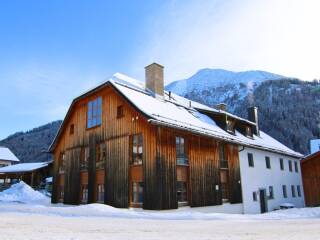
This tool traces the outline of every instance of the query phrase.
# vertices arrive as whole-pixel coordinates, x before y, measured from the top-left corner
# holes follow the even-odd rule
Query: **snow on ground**
[[[259,215],[247,215],[214,213],[212,207],[198,208],[183,207],[176,210],[160,211],[149,211],[138,209],[118,209],[102,204],[93,204],[78,206],[74,206],[59,204],[50,204],[49,199],[40,193],[34,190],[24,183],[20,182],[4,192],[0,192],[0,239],[24,239],[102,239],[228,239],[232,240],[237,239],[288,239],[293,240],[320,239],[320,208],[308,208],[281,210]]]

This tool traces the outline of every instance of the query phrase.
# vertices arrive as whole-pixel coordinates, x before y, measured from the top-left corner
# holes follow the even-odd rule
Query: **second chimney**
[[[216,108],[219,110],[227,111],[227,104],[223,103],[220,103],[216,105]]]
[[[163,96],[164,94],[164,76],[163,71],[164,67],[159,64],[155,63],[153,63],[145,67],[145,74],[146,88],[147,88],[152,91],[155,95],[158,95]]]
[[[259,131],[258,114],[258,108],[253,106],[254,107],[249,107],[248,110],[248,120],[257,124],[256,125],[254,128],[254,131],[252,132],[258,136],[260,135]]]

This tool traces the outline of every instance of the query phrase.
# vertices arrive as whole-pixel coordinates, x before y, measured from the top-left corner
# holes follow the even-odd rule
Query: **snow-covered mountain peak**
[[[189,92],[194,91],[200,92],[209,88],[214,88],[223,86],[231,84],[239,84],[241,83],[246,85],[249,83],[257,85],[266,80],[274,80],[284,78],[283,76],[264,71],[257,70],[251,71],[235,72],[222,69],[214,69],[206,68],[200,70],[195,74],[189,78],[183,80],[175,81],[166,86],[166,89],[176,93],[180,95],[184,95]]]

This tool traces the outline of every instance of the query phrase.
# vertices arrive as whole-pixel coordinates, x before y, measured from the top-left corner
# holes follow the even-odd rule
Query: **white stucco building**
[[[304,207],[304,198],[300,165],[299,159],[287,155],[245,147],[239,151],[243,204],[243,213],[257,213],[279,209],[280,205],[290,203],[297,207]]]

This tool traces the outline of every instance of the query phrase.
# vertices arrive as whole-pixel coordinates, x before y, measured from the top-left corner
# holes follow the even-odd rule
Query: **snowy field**
[[[291,240],[300,239],[320,239],[320,208],[310,208],[283,210],[260,215],[249,215],[221,214],[213,213],[211,207],[201,208],[191,208],[187,207],[174,210],[157,212],[131,209],[117,209],[101,204],[94,204],[78,206],[51,205],[48,198],[33,190],[23,183],[15,184],[11,189],[0,193],[0,239],[42,239],[115,239],[216,239],[286,239]]]

